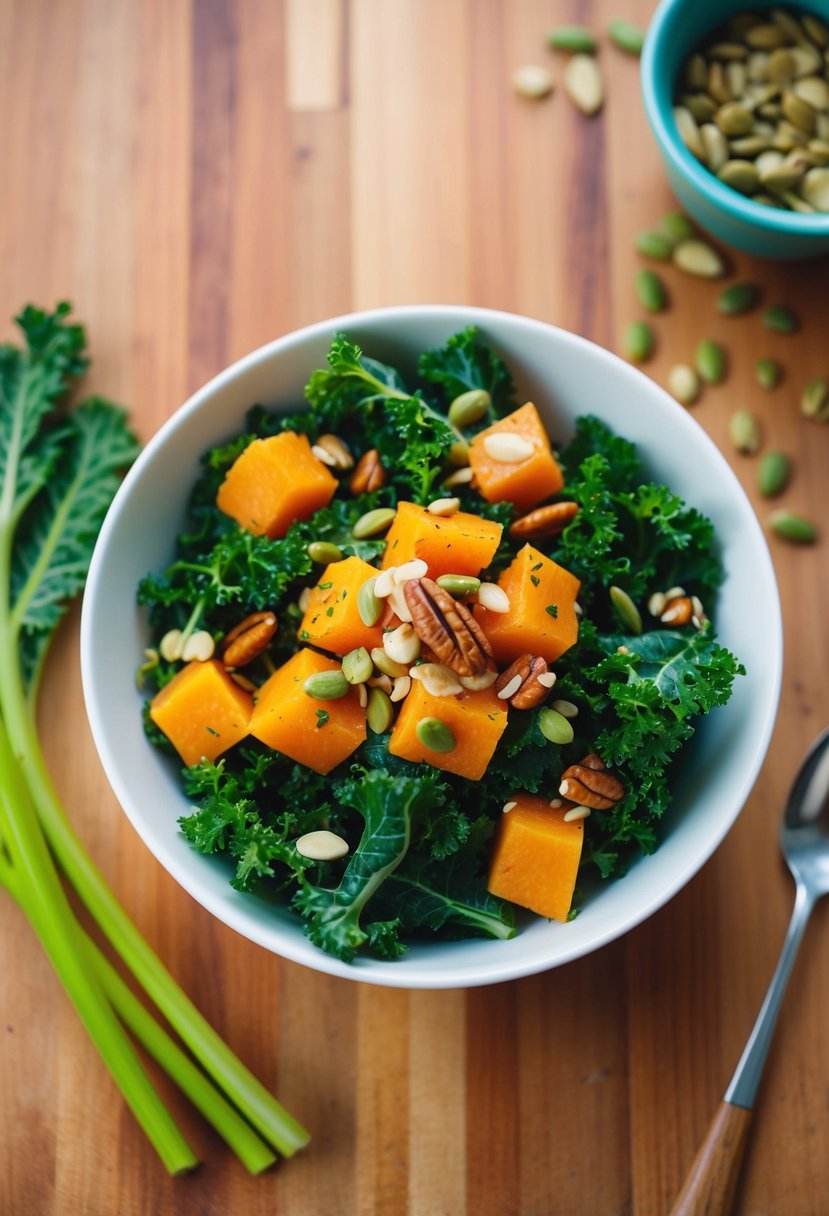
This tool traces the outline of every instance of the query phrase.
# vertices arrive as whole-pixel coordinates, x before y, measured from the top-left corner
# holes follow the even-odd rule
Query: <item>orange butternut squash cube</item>
[[[358,608],[358,596],[361,586],[370,578],[378,574],[378,570],[354,555],[327,566],[319,581],[312,590],[308,606],[298,631],[298,636],[301,640],[342,655],[357,647],[363,646],[369,649],[382,645],[382,625],[366,626],[361,619]]]
[[[213,760],[248,735],[252,706],[252,697],[234,682],[217,660],[190,662],[177,673],[168,684],[157,693],[150,705],[150,717],[171,742],[186,765],[191,766],[203,759]]]
[[[356,693],[352,688],[343,699],[320,701],[304,693],[304,680],[316,672],[339,670],[339,663],[304,647],[272,674],[256,695],[249,733],[268,746],[321,774],[325,774],[348,757],[366,737],[365,713],[358,702]]]
[[[459,512],[447,517],[439,516],[414,503],[399,502],[395,519],[386,537],[387,542],[383,557],[383,568],[401,565],[416,558],[426,561],[430,578],[434,579],[448,573],[476,576],[489,565],[500,543],[502,525],[474,514]]]
[[[507,723],[506,703],[499,699],[492,688],[475,692],[466,692],[458,696],[436,697],[427,692],[422,682],[413,679],[411,690],[403,702],[391,735],[389,750],[392,754],[411,761],[423,762],[472,780],[481,780]],[[437,718],[452,731],[457,744],[454,750],[444,753],[435,752],[424,746],[417,737],[416,726],[425,717]]]
[[[512,796],[517,805],[502,816],[491,861],[488,883],[490,893],[553,920],[566,921],[571,907],[584,840],[584,820],[564,821],[565,808],[552,808],[545,799],[519,792]]]
[[[219,489],[216,502],[219,509],[236,520],[242,528],[255,534],[275,538],[283,536],[295,520],[306,520],[317,510],[328,504],[337,488],[338,482],[328,469],[313,453],[307,435],[284,431],[272,437],[251,441],[229,469]]]
[[[476,435],[471,445],[469,459],[479,491],[490,502],[507,500],[513,503],[521,515],[559,491],[563,485],[563,475],[553,455],[548,436],[534,404],[529,402]],[[533,450],[527,458],[514,463],[496,460],[486,451],[485,438],[502,434],[518,435],[529,443]]]
[[[526,652],[540,656],[552,663],[578,640],[578,623],[575,606],[581,580],[528,543],[519,552],[511,564],[499,575],[498,583],[509,597],[510,607],[506,613],[496,613],[477,605],[473,611],[491,643],[495,659],[502,664],[508,664]]]

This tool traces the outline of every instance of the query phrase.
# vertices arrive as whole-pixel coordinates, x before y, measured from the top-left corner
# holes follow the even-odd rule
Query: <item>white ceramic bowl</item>
[[[732,825],[752,787],[768,746],[778,701],[782,660],[779,598],[767,547],[749,502],[719,451],[691,416],[651,380],[610,353],[574,335],[521,316],[463,307],[414,306],[359,313],[326,321],[283,337],[240,360],[201,389],[161,428],[131,469],[104,523],[89,574],[82,619],[83,689],[95,741],[110,783],[138,834],[176,880],[219,919],[276,954],[331,974],[387,985],[416,988],[449,988],[504,981],[560,965],[612,941],[660,908],[701,868]],[[255,896],[237,892],[228,885],[229,865],[194,852],[177,830],[177,820],[189,805],[180,790],[176,764],[148,744],[142,729],[141,700],[133,679],[148,640],[146,620],[134,601],[138,579],[170,562],[201,452],[237,434],[251,403],[295,409],[310,371],[323,364],[332,332],[344,330],[374,356],[412,368],[416,355],[473,322],[512,368],[521,400],[535,400],[555,438],[566,439],[576,415],[593,412],[637,444],[654,479],[663,480],[715,521],[727,575],[715,613],[720,640],[739,654],[747,669],[727,707],[714,711],[697,734],[667,826],[667,837],[654,855],[636,864],[625,877],[603,885],[569,925],[533,920],[512,941],[473,940],[419,944],[396,963],[365,958],[347,966],[308,943],[300,919]]]

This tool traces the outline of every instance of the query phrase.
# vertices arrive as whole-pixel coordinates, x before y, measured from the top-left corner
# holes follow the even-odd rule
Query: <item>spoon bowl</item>
[[[829,892],[829,727],[816,740],[804,759],[790,792],[781,829],[781,849],[796,882],[804,884],[812,890],[816,898]]]

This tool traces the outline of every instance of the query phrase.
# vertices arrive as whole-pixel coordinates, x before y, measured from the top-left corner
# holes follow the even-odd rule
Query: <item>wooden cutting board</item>
[[[763,773],[738,824],[704,871],[666,908],[630,935],[584,960],[521,982],[466,992],[391,992],[328,978],[280,961],[219,925],[168,878],[130,829],[107,786],[85,725],[78,671],[77,614],[61,629],[44,694],[42,724],[53,774],[80,833],[130,913],[188,992],[253,1069],[314,1132],[308,1152],[254,1180],[173,1093],[169,1101],[206,1164],[189,1178],[169,1180],[111,1084],[22,916],[1,898],[0,1210],[6,1216],[111,1216],[288,1212],[311,1216],[531,1216],[666,1212],[679,1187],[753,1022],[782,937],[793,893],[775,846],[780,805],[802,751],[829,719],[828,429],[803,421],[796,402],[806,380],[829,371],[829,262],[777,266],[735,257],[736,271],[800,310],[803,330],[793,338],[766,334],[756,318],[718,319],[711,286],[666,270],[672,308],[657,324],[660,348],[646,370],[659,381],[706,336],[721,338],[731,355],[728,382],[706,393],[693,414],[724,450],[763,517],[768,509],[755,492],[756,460],[733,454],[726,435],[732,410],[747,405],[759,415],[766,444],[791,454],[795,473],[784,503],[818,521],[827,535],[808,551],[771,541],[785,609],[786,665],[780,716]],[[356,308],[407,302],[469,303],[513,310],[568,327],[614,349],[636,309],[634,236],[673,205],[641,108],[636,62],[603,41],[600,56],[609,98],[601,118],[583,119],[561,91],[538,105],[514,95],[509,76],[519,63],[549,63],[560,80],[562,63],[543,43],[552,23],[578,19],[601,31],[615,14],[647,23],[650,0],[28,0],[0,1],[0,102],[4,188],[0,219],[0,316],[8,318],[25,302],[70,298],[88,326],[95,363],[88,386],[127,403],[145,440],[195,388],[237,356],[294,327]],[[753,1129],[738,1212],[755,1216],[819,1216],[829,1205],[829,922],[819,909],[791,984]],[[779,357],[788,375],[773,395],[756,388],[752,364],[761,353]]]

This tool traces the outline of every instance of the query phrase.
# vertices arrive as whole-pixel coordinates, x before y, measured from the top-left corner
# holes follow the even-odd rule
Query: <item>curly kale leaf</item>
[[[418,371],[421,378],[431,384],[439,385],[444,391],[447,405],[456,397],[470,390],[483,389],[490,394],[494,416],[500,417],[514,408],[515,402],[512,376],[505,364],[486,343],[479,341],[477,327],[470,326],[449,338],[444,346],[423,353],[418,360]]]

